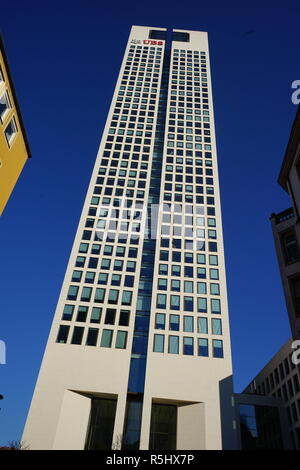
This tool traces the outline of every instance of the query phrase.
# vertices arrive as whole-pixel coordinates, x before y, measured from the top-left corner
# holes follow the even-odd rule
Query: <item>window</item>
[[[119,291],[115,289],[110,289],[109,292],[108,299],[108,303],[115,304],[117,304],[118,301]]]
[[[72,286],[72,284],[69,288],[67,296],[68,301],[69,300],[76,300],[78,292],[78,286]]]
[[[219,278],[219,273],[218,269],[212,268],[210,268],[210,279],[214,280],[218,280]]]
[[[116,274],[112,274],[111,281],[111,285],[116,286],[120,286],[121,282],[121,275]],[[126,276],[125,277],[126,279]]]
[[[111,330],[103,329],[100,346],[102,347],[106,347],[110,348],[111,346],[112,340],[113,330]]]
[[[58,343],[66,343],[67,341],[68,336],[70,327],[69,325],[60,325],[58,335],[56,341]]]
[[[293,230],[286,232],[281,235],[281,242],[283,249],[285,260],[287,264],[297,262],[300,258],[300,253],[297,241],[294,230]]]
[[[209,333],[208,332],[208,322],[206,317],[199,317],[198,320],[198,333],[205,334]]]
[[[101,288],[97,288],[95,293],[95,297],[94,302],[97,303],[102,303],[104,299],[105,291],[105,289]]]
[[[208,339],[204,338],[199,338],[198,341],[198,355],[200,356],[207,357],[209,356],[208,345]]]
[[[168,352],[172,354],[178,354],[179,352],[179,337],[177,336],[170,335],[169,338]]]
[[[0,118],[3,123],[4,120],[6,115],[11,107],[10,101],[9,98],[7,91],[0,97]],[[1,78],[0,81],[1,83]]]
[[[173,331],[179,331],[179,315],[171,314],[170,317],[169,329]]]
[[[91,346],[96,346],[98,337],[99,330],[96,328],[90,328],[89,327],[86,341],[86,345]]]
[[[80,345],[81,344],[84,331],[84,327],[74,327],[71,343],[72,344]]]
[[[161,278],[159,278],[158,281],[158,290],[167,290],[167,279]]]
[[[165,314],[156,313],[155,328],[157,329],[165,329]]]
[[[105,320],[105,324],[107,324],[114,325],[115,321],[116,313],[116,309],[107,309],[106,312]]]
[[[179,310],[180,308],[180,296],[175,295],[171,295],[170,298],[170,309],[173,310]]]
[[[64,307],[62,318],[62,320],[66,320],[69,321],[71,320],[73,315],[74,307],[75,306],[71,305],[66,304]]]
[[[76,320],[78,322],[85,322],[87,317],[88,307],[83,306],[79,306],[78,308]]]
[[[92,288],[88,287],[83,287],[81,297],[81,301],[86,301],[86,302],[90,301],[91,296]]]
[[[97,307],[93,307],[92,309],[90,321],[92,323],[100,323],[101,318],[102,308]]]
[[[212,321],[212,334],[217,335],[222,335],[222,327],[221,320],[219,319],[213,318]]]
[[[220,295],[220,293],[219,284],[215,283],[211,283],[210,286],[210,293],[213,295]]]
[[[184,337],[183,340],[183,354],[186,355],[193,355],[194,353],[193,338],[189,337]]]
[[[131,261],[127,261],[127,265],[126,270],[128,272],[133,272],[135,271],[136,263],[137,262]]]
[[[128,326],[129,324],[130,311],[128,310],[122,310],[120,311],[119,324],[121,326]]]
[[[223,350],[223,341],[221,340],[214,340],[212,341],[213,347],[213,357],[219,358],[223,358],[224,357]]]
[[[73,271],[72,278],[72,282],[80,282],[81,277],[82,275],[82,271]]]
[[[154,341],[153,350],[154,352],[158,352],[163,353],[164,351],[164,335],[156,334],[154,336]]]
[[[295,314],[298,318],[300,315],[300,277],[294,277],[296,278],[291,278],[289,279],[291,292],[292,294],[295,312]]]
[[[93,272],[87,272],[85,278],[84,282],[87,283],[94,283],[95,273]]]
[[[195,311],[194,310],[194,301],[193,297],[186,297],[185,295],[184,300],[184,311],[191,312]]]
[[[205,295],[207,293],[206,284],[205,282],[198,282],[197,285],[197,293],[200,294]]]
[[[206,268],[197,268],[197,278],[202,279],[206,279]]]
[[[218,265],[218,256],[216,255],[209,255],[209,264],[212,265]]]
[[[88,246],[90,246],[86,243],[80,243],[79,250],[79,252],[83,253],[87,253],[88,249]]]
[[[166,264],[160,264],[159,267],[159,274],[162,275],[167,275],[168,273],[168,265]]]
[[[197,299],[198,307],[198,312],[205,313],[207,312],[207,299],[205,298],[199,298]]]
[[[211,299],[211,313],[214,314],[221,314],[221,307],[220,300],[218,299]]]
[[[122,294],[122,305],[131,305],[132,299],[132,291],[126,291],[124,290]]]
[[[118,349],[126,349],[127,337],[127,332],[125,331],[118,331],[117,334],[115,347]]]
[[[171,290],[174,291],[180,292],[180,280],[172,280],[171,283]]]
[[[15,118],[12,118],[11,120],[4,131],[7,142],[9,146],[10,147],[17,133],[17,128],[15,120]]]
[[[166,307],[166,295],[164,294],[157,294],[157,302],[156,307],[161,309],[165,309]]]
[[[107,284],[108,274],[104,273],[100,273],[98,279],[98,284],[102,284],[106,285]]]
[[[187,293],[193,293],[193,282],[191,281],[185,281],[184,284],[184,292]]]
[[[184,316],[184,331],[187,332],[192,332],[194,331],[193,318],[192,316]]]

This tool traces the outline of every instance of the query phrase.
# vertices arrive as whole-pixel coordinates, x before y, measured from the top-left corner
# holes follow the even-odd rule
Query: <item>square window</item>
[[[111,347],[113,332],[113,330],[111,330],[103,329],[102,336],[101,340],[100,347],[106,347],[110,348]]]
[[[199,317],[198,320],[198,333],[204,334],[208,334],[208,322],[206,317]]]
[[[157,300],[156,307],[161,309],[165,309],[166,307],[166,295],[164,294],[157,294]]]
[[[193,317],[191,316],[184,316],[184,327],[183,331],[186,332],[193,332],[194,330],[194,324]]]
[[[198,312],[207,313],[207,299],[205,298],[199,298],[197,299],[198,307]]]
[[[102,308],[97,307],[93,307],[92,309],[90,321],[92,323],[100,323],[102,311]]]
[[[56,341],[58,343],[64,343],[64,345],[67,341],[70,328],[70,326],[68,325],[60,325],[59,330]]]
[[[164,330],[165,328],[165,314],[157,313],[155,318],[155,327],[156,329],[160,329]]]
[[[73,332],[71,343],[72,344],[80,345],[81,344],[84,331],[84,327],[79,327],[75,326]]]
[[[194,353],[194,348],[193,344],[194,344],[193,338],[189,337],[184,337],[183,340],[183,354],[186,355],[193,355]]]
[[[179,315],[171,314],[169,318],[169,329],[173,331],[179,331]]]
[[[222,326],[221,319],[213,318],[212,321],[212,334],[217,335],[222,335]]]
[[[104,273],[99,273],[98,282],[98,284],[102,284],[106,285],[107,284],[108,274]]]
[[[88,309],[88,307],[84,306],[79,306],[78,308],[76,320],[78,322],[85,322],[87,317]]]
[[[73,313],[74,309],[74,307],[75,306],[66,304],[64,307],[62,318],[62,320],[66,320],[68,321],[72,320]]]
[[[223,358],[224,357],[223,346],[223,341],[221,340],[213,340],[213,357],[219,358]]]
[[[119,326],[127,326],[129,325],[130,311],[128,310],[121,310],[120,313],[119,322]]]
[[[215,283],[211,283],[210,286],[210,293],[213,295],[220,295],[220,289],[219,284]]]
[[[89,327],[86,341],[86,345],[89,346],[96,346],[98,337],[99,330],[96,328],[90,328]]]
[[[7,90],[0,98],[0,118],[2,122],[4,121],[5,117],[9,111],[10,107],[11,109],[11,104],[9,98]],[[10,143],[9,141],[8,139],[8,143]]]
[[[68,301],[69,300],[76,300],[77,298],[79,287],[77,286],[72,286],[72,284],[69,288],[67,296]]]
[[[154,340],[153,351],[156,352],[163,353],[164,351],[164,335],[156,334],[154,336]]]
[[[170,335],[169,337],[169,341],[168,352],[172,354],[178,354],[179,352],[179,337],[177,336]]]
[[[218,299],[211,299],[211,313],[214,314],[221,314],[221,307],[220,300]]]
[[[200,356],[207,357],[209,356],[208,343],[208,339],[204,338],[199,338],[198,341],[198,355]]]
[[[117,331],[117,334],[115,347],[118,349],[126,349],[127,337],[127,332],[125,331]]]

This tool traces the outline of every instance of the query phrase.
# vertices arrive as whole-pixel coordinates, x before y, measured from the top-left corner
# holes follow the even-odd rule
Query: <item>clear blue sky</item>
[[[278,212],[290,206],[289,199],[276,182],[296,109],[291,100],[291,82],[300,78],[299,61],[299,1],[205,1],[175,2],[170,0],[155,2],[107,2],[91,0],[57,1],[13,1],[1,3],[1,27],[32,152],[32,159],[28,162],[0,221],[0,315],[0,338],[7,343],[7,365],[0,365],[0,392],[6,397],[0,404],[0,446],[11,440],[20,439],[38,372],[88,184],[131,24],[208,31],[209,35],[219,163],[231,328],[235,389],[238,393],[286,340],[290,334],[269,219],[270,212]]]

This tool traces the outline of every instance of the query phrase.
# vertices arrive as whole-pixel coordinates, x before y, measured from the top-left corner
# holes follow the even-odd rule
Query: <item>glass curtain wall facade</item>
[[[133,26],[129,38],[63,284],[23,437],[34,448],[63,449],[102,448],[145,449],[214,449],[234,447],[233,411],[231,406],[232,376],[222,231],[207,34],[203,32],[175,30],[168,42],[166,29]],[[110,403],[109,411],[103,412],[104,403]],[[44,417],[43,424],[37,421],[41,412]],[[104,439],[102,429],[110,429]],[[49,407],[49,394],[54,397]]]

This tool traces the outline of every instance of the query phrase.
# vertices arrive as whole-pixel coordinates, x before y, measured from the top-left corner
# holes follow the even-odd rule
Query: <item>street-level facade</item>
[[[232,393],[232,370],[222,227],[207,32],[174,30],[170,42],[165,29],[133,26],[131,30],[68,265],[24,432],[23,439],[32,449],[211,449],[236,448],[236,439]]]

